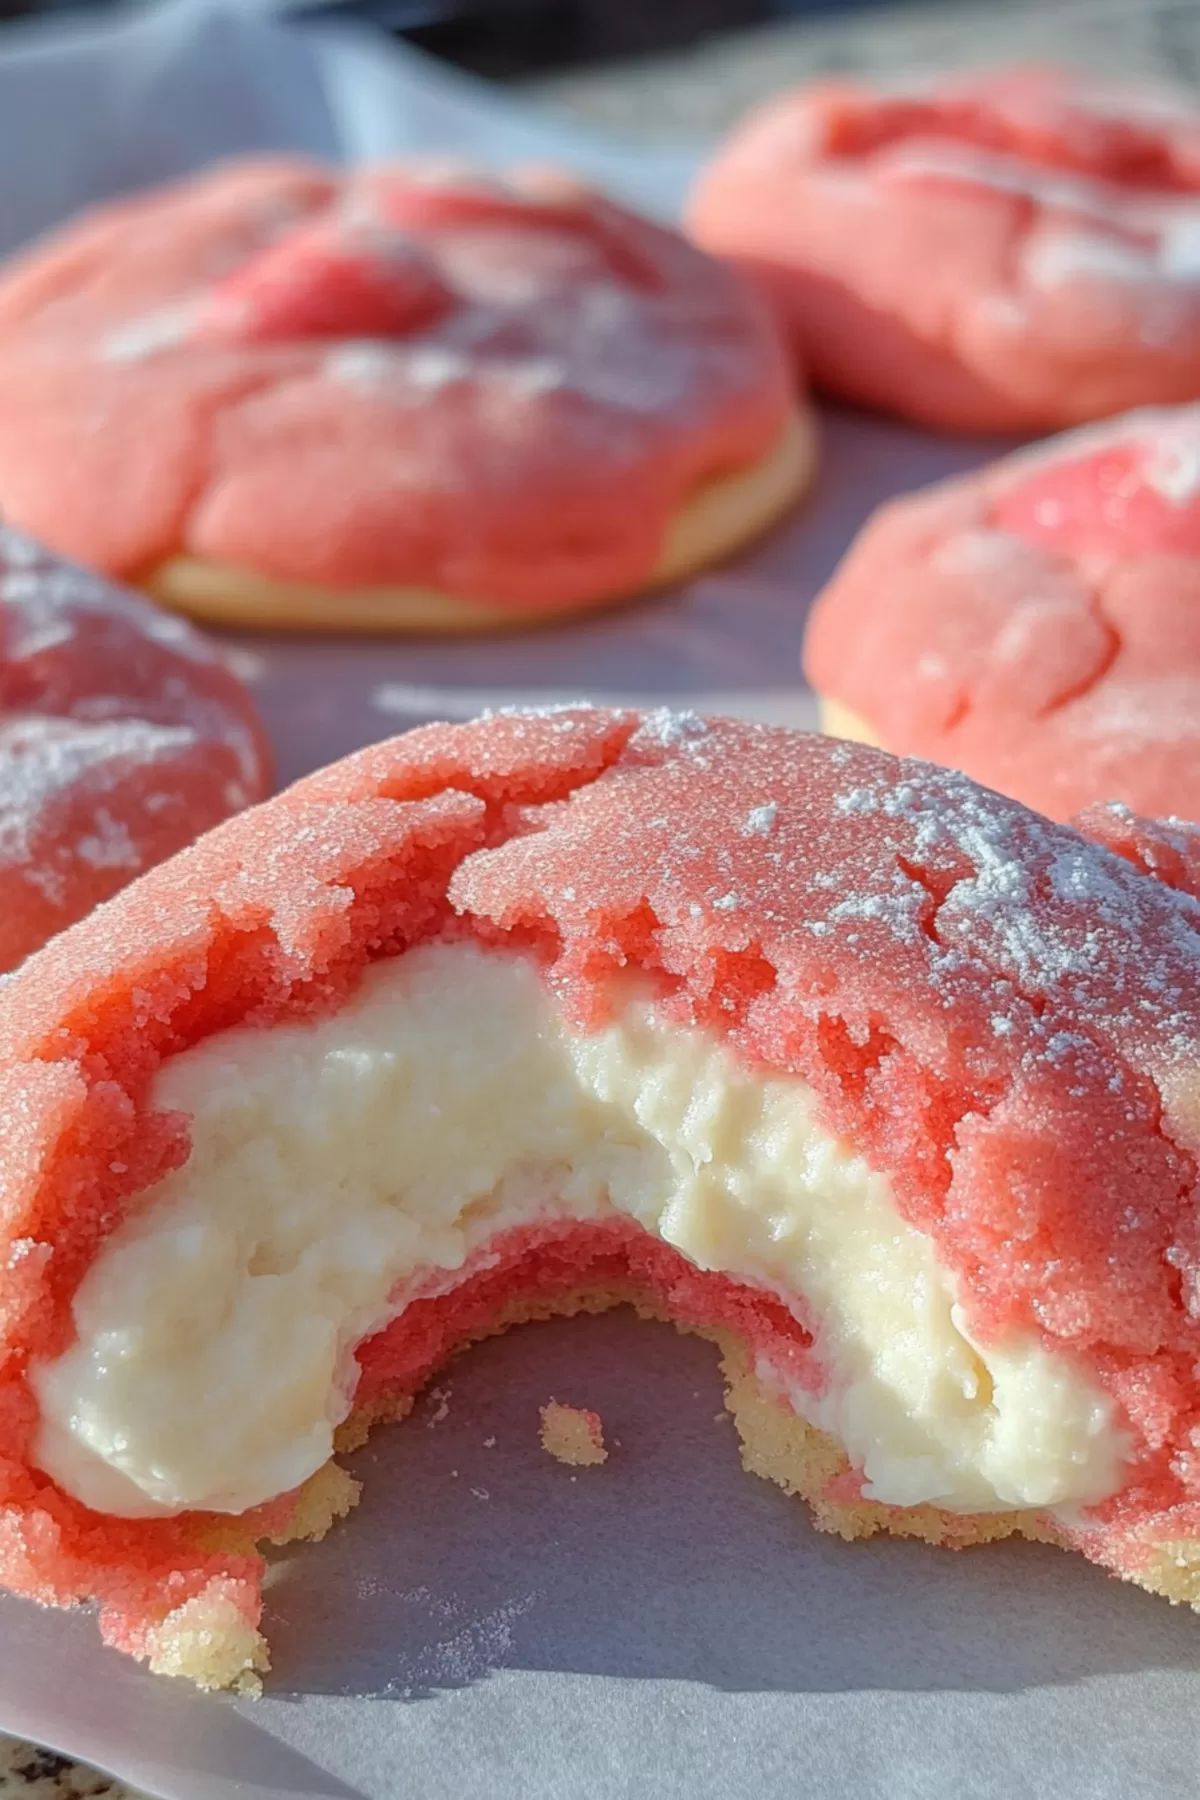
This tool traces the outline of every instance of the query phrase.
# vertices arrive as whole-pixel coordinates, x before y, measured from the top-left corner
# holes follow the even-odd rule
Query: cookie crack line
[[[1197,1197],[1199,1165],[1195,1153],[1180,1136],[1169,1131],[1166,1118],[1167,1097],[1154,1074],[1141,1072],[1128,1057],[1124,1056],[1087,1020],[1074,1020],[1071,1028],[1088,1042],[1096,1055],[1114,1061],[1131,1091],[1148,1082],[1154,1094],[1156,1103],[1152,1125],[1156,1136],[1178,1161],[1182,1172],[1174,1196],[1179,1203]],[[1014,996],[1028,1007],[1032,1016],[1039,1021],[1046,1017],[1051,1004],[1047,996],[1032,989],[1024,989],[1009,971],[992,970],[997,979],[1010,989]],[[976,1105],[956,1119],[953,1126],[954,1148],[961,1149],[963,1127],[991,1117],[1011,1096],[1010,1092],[998,1094],[991,1105]],[[929,931],[937,942],[937,914],[954,897],[952,887],[939,899],[934,888],[927,888],[934,902]],[[1118,1352],[1121,1347],[1115,1343],[1098,1344],[1097,1349]],[[1170,1270],[1169,1274],[1178,1300],[1177,1271]]]
[[[409,808],[434,799],[476,801],[483,809],[478,842],[467,849],[446,873],[439,899],[448,906],[449,887],[460,866],[481,848],[493,849],[539,828],[538,808],[550,809],[599,780],[619,759],[638,727],[638,715],[616,711],[607,715],[613,724],[602,752],[604,760],[591,769],[563,773],[561,788],[536,802],[505,790],[483,775],[472,781],[462,769],[448,786],[437,774],[394,795],[385,788],[318,804],[322,823],[335,826],[346,811],[366,813],[381,800]],[[249,949],[263,941],[264,931],[286,962],[288,945],[265,911],[253,909],[248,919],[230,903],[211,897],[206,903],[210,925],[226,927],[237,947]],[[84,1053],[93,1058],[86,1034],[69,1014],[54,1031],[52,1042],[29,1046],[25,1054],[52,1065]],[[252,854],[234,859],[227,879],[233,882],[258,875],[261,861]],[[574,708],[524,709],[517,708],[490,716],[505,718],[572,716]],[[181,1007],[204,992],[212,971],[206,966],[196,971],[194,983]],[[326,896],[357,893],[352,886],[332,880],[324,889]],[[395,954],[395,947],[385,938],[380,938],[372,951],[377,957]],[[317,785],[319,776],[301,783],[301,788]],[[99,1079],[110,1081],[111,1073],[105,1068]],[[524,924],[543,923],[530,917]]]
[[[1178,92],[1172,99],[1056,68],[949,74],[904,95],[847,80],[817,80],[752,112],[701,172],[688,211],[698,241],[743,266],[779,311],[798,365],[823,390],[945,431],[1034,434],[1111,415],[1131,405],[1189,399],[1196,390],[1195,222],[1200,184],[1197,113],[1193,98]]]
[[[267,370],[257,374],[247,371],[239,380],[235,392],[216,395],[203,408],[203,428],[199,419],[193,421],[191,448],[197,462],[192,476],[180,490],[172,520],[164,524],[163,541],[151,556],[142,558],[138,566],[116,572],[141,588],[148,589],[157,570],[178,545],[186,545],[191,541],[194,518],[208,501],[218,478],[217,439],[224,423],[234,418],[243,405],[266,394],[277,394],[299,380],[294,371]]]
[[[1114,668],[1124,648],[1123,635],[1104,608],[1104,578],[1100,577],[1088,585],[1089,610],[1093,620],[1104,634],[1104,651],[1089,672],[1076,683],[1066,685],[1033,713],[1036,718],[1049,719],[1088,698],[1101,687]]]
[[[938,917],[945,906],[952,904],[963,883],[979,880],[979,865],[972,865],[969,873],[941,883],[912,859],[898,854],[896,862],[903,875],[928,896],[929,908],[922,913],[921,926],[933,943],[951,958],[961,958],[963,951],[945,945],[938,931]],[[1181,1174],[1175,1197],[1180,1203],[1197,1194],[1198,1163],[1194,1154],[1167,1126],[1165,1115],[1166,1098],[1152,1074],[1148,1077],[1157,1100],[1153,1128],[1161,1141],[1179,1160]],[[988,1120],[1012,1099],[1012,1087],[998,1090],[990,1102],[977,1094],[973,1105],[952,1118],[944,1147],[948,1160],[963,1147],[963,1130]],[[992,977],[1028,1008],[1034,1020],[1043,1020],[1052,1006],[1049,997],[1014,980],[1011,969],[985,963]],[[1134,1089],[1145,1078],[1128,1058],[1120,1055],[1088,1021],[1076,1020],[1071,1028],[1088,1041],[1096,1055],[1116,1060],[1126,1082]],[[1177,1300],[1181,1301],[1181,1276],[1167,1265],[1165,1272]],[[894,1040],[880,1051],[877,1062],[899,1047]],[[1119,1352],[1119,1344],[1098,1344],[1097,1350]]]
[[[943,84],[941,93],[901,100],[875,99],[870,93],[847,84],[841,89],[831,86],[832,96],[847,109],[831,118],[826,148],[831,155],[849,158],[869,157],[908,143],[945,142],[1094,181],[1099,186],[1133,190],[1170,191],[1182,196],[1196,191],[1195,173],[1179,169],[1171,147],[1153,127],[1143,127],[1141,155],[1129,159],[1130,137],[1124,138],[1126,168],[1118,168],[1122,140],[1101,144],[1097,118],[1090,133],[1085,132],[1086,147],[1068,142],[1065,130],[1055,139],[1022,125],[1006,108],[1005,80],[1010,90],[1022,71],[1012,71],[1001,81],[962,82],[956,95],[953,76]]]

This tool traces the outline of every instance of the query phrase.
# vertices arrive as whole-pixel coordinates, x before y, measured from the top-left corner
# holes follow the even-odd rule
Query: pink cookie
[[[0,526],[0,970],[6,970],[146,870],[268,791],[270,759],[263,730],[248,693],[193,630]]]
[[[238,163],[84,216],[13,264],[0,279],[0,511],[66,553],[148,588],[170,606],[216,621],[293,629],[479,630],[615,601],[724,557],[779,515],[807,484],[814,453],[809,415],[793,401],[783,351],[759,298],[736,272],[679,237],[544,171],[503,180],[412,162],[346,173],[290,160]]]
[[[1060,819],[1095,801],[1119,801],[1143,814],[1200,818],[1200,406],[1137,413],[1039,445],[972,475],[893,502],[870,520],[811,614],[804,654],[807,676],[824,701],[827,729],[963,769],[974,778]]]
[[[772,296],[803,367],[829,392],[953,432],[1044,431],[1098,418],[1135,405],[1200,398],[1200,109],[1189,96],[1111,83],[1054,69],[1030,68],[955,75],[877,93],[851,81],[829,80],[778,99],[753,115],[718,153],[693,194],[689,221],[696,241],[752,270]]]
[[[322,1533],[358,1489],[334,1458],[378,1420],[401,1416],[448,1355],[518,1320],[627,1302],[718,1339],[747,1466],[810,1500],[818,1523],[849,1538],[885,1529],[957,1547],[1017,1533],[1066,1545],[1148,1589],[1200,1605],[1200,1229],[1197,1218],[1200,903],[1184,890],[1189,836],[1105,814],[1098,827],[1121,855],[948,772],[860,745],[727,721],[576,709],[431,727],[357,754],[210,834],[32,959],[0,993],[0,1580],[47,1605],[98,1599],[106,1637],[167,1673],[250,1686],[263,1668],[260,1543]],[[1182,887],[1144,873],[1158,859]]]

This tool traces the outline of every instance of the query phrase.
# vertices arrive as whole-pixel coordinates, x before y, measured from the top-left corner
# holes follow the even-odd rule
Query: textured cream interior
[[[179,554],[160,565],[143,582],[156,599],[175,610],[212,623],[303,630],[391,630],[416,633],[476,632],[536,625],[555,615],[555,609],[528,610],[415,587],[336,589],[274,580],[249,570]],[[815,421],[810,409],[795,410],[774,451],[755,465],[704,484],[681,509],[670,525],[657,566],[639,587],[655,587],[681,580],[736,551],[778,519],[805,491],[813,473],[817,453]],[[557,611],[579,611],[632,597],[625,592],[592,596]]]
[[[36,1458],[64,1487],[98,1510],[132,1516],[199,1508],[235,1513],[300,1484],[330,1457],[335,1430],[352,1410],[355,1344],[385,1323],[431,1278],[444,1287],[502,1231],[555,1218],[632,1217],[704,1268],[726,1272],[785,1298],[816,1335],[814,1374],[798,1388],[760,1358],[756,1378],[846,1449],[870,1499],[967,1511],[1078,1506],[1118,1488],[1126,1446],[1107,1399],[1083,1369],[1024,1334],[984,1345],[974,1341],[930,1240],[900,1219],[887,1181],[819,1124],[812,1092],[801,1080],[749,1070],[714,1036],[666,1023],[634,980],[616,990],[613,1022],[591,1036],[572,1029],[528,956],[461,943],[428,945],[371,968],[351,1002],[321,1022],[226,1032],[167,1062],[157,1079],[156,1103],[192,1115],[192,1155],[107,1242],[74,1298],[77,1343],[31,1375],[43,1411]]]

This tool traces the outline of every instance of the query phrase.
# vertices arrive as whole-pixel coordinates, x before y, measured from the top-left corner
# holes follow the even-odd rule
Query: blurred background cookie
[[[974,474],[892,502],[868,523],[811,613],[803,658],[829,730],[949,764],[1060,819],[1095,801],[1118,801],[1148,815],[1200,816],[1200,406],[1141,411],[1049,441]]]
[[[792,399],[782,352],[764,308],[742,276],[680,238],[547,171],[528,171],[505,182],[440,162],[399,164],[346,175],[295,160],[248,160],[87,215],[15,263],[0,282],[0,510],[68,554],[143,585],[168,605],[210,620],[281,628],[470,630],[523,623],[622,599],[725,557],[793,503],[810,478],[814,453],[811,419]]]
[[[151,605],[45,553],[28,540],[0,526],[0,970],[6,970],[144,871],[268,792],[270,756],[253,701],[217,653],[183,622],[165,617]]]
[[[802,364],[826,391],[942,429],[963,432],[1032,432],[1066,426],[1134,406],[1200,397],[1200,108],[1185,92],[1070,74],[1053,68],[1019,68],[876,86],[831,79],[783,96],[752,115],[715,156],[692,197],[690,221],[696,241],[741,263],[769,292]]]

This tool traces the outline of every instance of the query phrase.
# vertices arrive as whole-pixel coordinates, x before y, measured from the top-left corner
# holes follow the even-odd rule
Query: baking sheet
[[[617,1800],[617,1796],[997,1800],[1162,1800],[1200,1787],[1200,1622],[1050,1549],[1012,1544],[956,1555],[892,1541],[849,1546],[814,1533],[801,1506],[740,1471],[711,1347],[621,1314],[524,1328],[456,1363],[406,1426],[383,1432],[351,1464],[367,1481],[360,1509],[322,1544],[286,1554],[273,1569],[266,1613],[276,1664],[261,1702],[204,1697],[100,1648],[93,1622],[0,1597],[0,1728],[92,1761],[168,1800],[300,1800]],[[283,146],[354,158],[412,147],[465,149],[487,160],[554,154],[663,217],[676,208],[692,158],[598,143],[394,47],[348,30],[291,31],[250,5],[216,9],[186,2],[106,28],[19,30],[0,46],[0,247],[11,247],[88,201],[237,150]],[[749,558],[639,607],[547,632],[466,643],[226,639],[264,707],[285,780],[390,731],[508,701],[665,699],[803,725],[815,717],[796,664],[805,608],[861,520],[883,497],[983,460],[995,446],[956,444],[848,413],[826,414],[823,468],[811,502]],[[570,1472],[540,1452],[537,1408],[550,1396],[601,1411],[612,1452],[603,1468]]]

